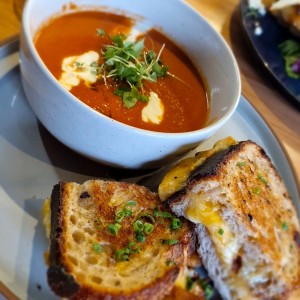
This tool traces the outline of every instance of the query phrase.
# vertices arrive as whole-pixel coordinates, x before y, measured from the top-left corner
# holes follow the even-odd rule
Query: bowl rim
[[[67,97],[85,110],[113,125],[117,128],[123,128],[123,129],[133,131],[139,134],[150,136],[156,136],[171,139],[179,139],[183,137],[187,138],[196,136],[200,134],[207,136],[214,132],[224,124],[233,114],[238,106],[241,95],[241,78],[239,68],[235,57],[231,49],[221,34],[213,28],[209,22],[194,8],[189,4],[182,0],[178,0],[178,2],[185,6],[204,22],[214,31],[220,42],[226,51],[232,64],[237,81],[237,87],[235,99],[231,103],[226,113],[216,121],[210,124],[205,125],[205,127],[196,130],[183,132],[163,132],[143,129],[126,124],[111,118],[92,108],[79,99],[70,92],[60,85],[58,81],[50,71],[39,55],[34,45],[34,37],[30,32],[29,26],[30,22],[30,9],[35,0],[27,0],[24,7],[21,24],[23,34],[30,52],[39,68],[49,80],[53,83],[55,87]],[[101,5],[90,5],[80,5],[76,7],[87,7],[98,7],[104,9]],[[134,17],[134,14],[127,11],[123,11],[128,13],[128,16]],[[22,51],[22,47],[20,47],[20,51]],[[69,2],[65,0],[66,4]],[[45,22],[50,19],[46,19]]]

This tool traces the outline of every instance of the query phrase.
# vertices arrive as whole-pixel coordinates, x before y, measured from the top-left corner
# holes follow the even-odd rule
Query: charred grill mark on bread
[[[63,204],[61,194],[63,194],[64,186],[60,183],[53,187],[51,198],[56,200],[51,202],[51,220],[50,247],[49,256],[50,266],[47,272],[48,282],[52,289],[56,291],[60,295],[63,297],[68,297],[74,294],[79,290],[79,286],[75,281],[73,276],[67,273],[67,267],[62,264],[61,258],[61,254],[64,249],[61,249],[60,243],[61,235],[63,228],[63,214],[58,213],[63,210]]]
[[[145,188],[134,184],[97,180],[90,180],[81,185],[74,183],[60,183],[54,186],[51,196],[51,223],[48,277],[48,282],[53,291],[58,295],[70,299],[161,299],[170,292],[182,266],[185,262],[188,255],[195,251],[195,236],[190,223],[182,219],[182,226],[176,230],[170,230],[170,219],[155,220],[153,231],[146,237],[145,242],[139,243],[136,239],[133,223],[143,215],[156,209],[163,212],[170,213],[159,200],[158,195],[149,191]],[[115,223],[117,212],[124,208],[129,201],[134,202],[135,206],[131,208],[131,212],[120,223],[122,227],[116,236],[107,230],[107,225]],[[117,250],[126,248],[132,240],[141,247],[140,253],[132,253],[128,260],[120,261],[115,256]],[[93,249],[93,242],[100,243],[103,249],[102,253],[96,253]],[[176,241],[175,244],[162,244],[163,239]],[[166,263],[171,260],[173,264]]]
[[[287,299],[290,292],[300,284],[300,274],[299,223],[296,212],[290,197],[278,172],[263,149],[253,142],[249,140],[237,143],[219,151],[210,156],[191,172],[183,188],[171,195],[166,201],[176,215],[185,217],[196,224],[196,232],[199,244],[198,251],[206,268],[216,287],[224,299]],[[163,186],[168,186],[167,182],[163,182]],[[171,171],[172,177],[177,174]]]

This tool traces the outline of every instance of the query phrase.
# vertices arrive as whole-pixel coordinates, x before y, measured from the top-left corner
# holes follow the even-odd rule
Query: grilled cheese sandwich
[[[90,180],[80,185],[74,182],[60,183],[54,187],[51,197],[47,198],[44,204],[44,224],[50,240],[47,275],[49,284],[54,293],[64,298],[77,299],[89,298],[94,299],[162,299],[171,292],[181,269],[185,263],[188,256],[195,250],[194,235],[191,224],[174,216],[169,210],[163,206],[156,194],[143,187],[133,184],[112,181]]]
[[[159,189],[162,199],[168,203],[175,214],[179,216],[183,216],[195,224],[199,245],[198,251],[206,267],[218,290],[224,299],[285,299],[289,293],[300,284],[300,262],[299,223],[295,209],[282,180],[263,149],[251,141],[235,142],[230,139],[226,139],[216,144],[210,155],[206,156],[195,169],[193,163],[196,159],[189,159],[192,164],[191,171],[185,175],[186,180],[180,183],[181,189],[174,189],[174,193],[166,197],[165,188],[170,185],[174,185],[177,179],[177,174],[183,174],[179,171],[181,163],[168,173],[163,180]],[[184,169],[188,168],[185,160]],[[224,148],[218,145],[226,145]]]

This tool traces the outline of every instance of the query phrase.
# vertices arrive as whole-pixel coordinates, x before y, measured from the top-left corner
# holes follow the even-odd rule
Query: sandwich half
[[[133,184],[99,180],[91,180],[81,184],[72,182],[60,183],[54,187],[51,196],[45,201],[44,210],[44,223],[48,229],[50,244],[48,259],[48,283],[55,294],[68,299],[161,299],[171,291],[187,256],[195,250],[193,226],[188,222],[175,216],[163,206],[157,194],[151,192],[144,187]]]
[[[194,157],[185,159],[166,174],[159,187],[159,194],[162,200],[168,203],[173,213],[178,216],[186,218],[195,224],[195,229],[199,245],[198,252],[206,269],[216,288],[225,300],[270,299],[287,299],[290,292],[299,287],[300,279],[300,242],[299,223],[296,211],[284,183],[264,150],[252,141],[237,142],[229,137],[215,144],[213,149],[199,153]]]

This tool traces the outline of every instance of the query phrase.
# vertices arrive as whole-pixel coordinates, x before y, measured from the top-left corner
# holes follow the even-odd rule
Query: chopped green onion
[[[143,232],[138,231],[137,233],[136,231],[136,239],[140,242],[144,242],[146,238]]]
[[[130,250],[127,248],[123,249],[120,249],[115,251],[115,256],[117,260],[122,261],[127,261],[129,260]]]
[[[252,189],[252,192],[257,195],[260,193],[260,189],[257,187],[256,187]]]
[[[138,220],[136,220],[133,225],[133,228],[134,232],[139,232],[143,231],[144,227],[144,225],[142,221]]]
[[[144,218],[145,218],[153,224],[155,223],[155,219],[150,213],[142,212],[138,215],[138,217],[139,219]]]
[[[125,214],[124,210],[120,210],[122,211],[118,211],[115,215],[115,222],[119,223],[122,222],[122,221],[125,216]]]
[[[285,231],[287,231],[289,228],[287,223],[285,222],[283,222],[282,225],[282,229]]]
[[[222,236],[224,232],[224,231],[221,227],[218,232],[218,234]]]
[[[103,249],[102,250],[102,246],[98,243],[93,243],[93,248],[96,253],[101,253]]]
[[[259,173],[258,178],[266,185],[268,183],[266,179],[260,174]]]
[[[131,252],[135,253],[139,253],[140,251],[140,247],[139,245],[135,245],[137,244],[133,241],[131,241],[130,243],[129,241],[128,248],[129,248]]]
[[[246,161],[240,161],[242,162],[238,162],[236,165],[240,168],[241,168],[246,165]]]
[[[179,242],[179,241],[175,239],[163,239],[162,242],[162,244],[172,245],[180,243]]]
[[[120,230],[121,226],[119,223],[115,223],[117,224],[109,224],[107,227],[108,230],[111,234],[116,235],[117,235],[119,230]]]
[[[205,299],[209,299],[213,296],[214,292],[213,287],[208,283],[201,279],[199,279],[199,282],[204,292]]]
[[[126,218],[127,217],[132,215],[132,211],[126,208],[123,209],[123,210],[125,214]]]
[[[170,228],[173,230],[179,229],[181,227],[181,223],[180,219],[176,218],[172,218],[170,225]]]
[[[170,218],[174,217],[174,215],[172,213],[168,212],[158,211],[157,207],[156,210],[155,208],[153,214],[155,217]]]
[[[137,204],[137,202],[133,200],[131,200],[127,202],[126,205],[127,206],[136,206]]]
[[[190,291],[192,288],[194,282],[193,281],[191,278],[192,277],[187,276],[186,279],[186,290]]]
[[[115,256],[118,261],[129,261],[129,258],[132,253],[139,253],[140,251],[140,246],[135,244],[137,243],[133,241],[130,241],[127,247],[122,249],[119,249],[115,251]]]
[[[144,224],[144,231],[147,235],[151,233],[152,233],[152,232],[154,228],[155,227],[151,224],[146,222]]]

